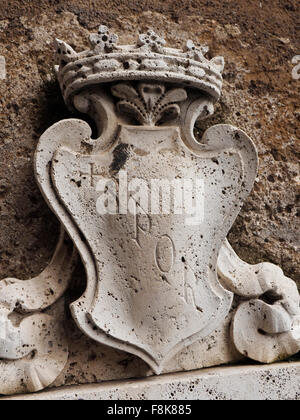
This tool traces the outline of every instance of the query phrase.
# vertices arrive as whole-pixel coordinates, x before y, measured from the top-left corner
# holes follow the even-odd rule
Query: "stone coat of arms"
[[[204,340],[234,311],[229,335],[237,351],[247,357],[265,363],[285,358],[300,350],[299,319],[299,296],[295,283],[284,275],[280,268],[268,263],[251,266],[239,259],[227,241],[226,237],[255,181],[258,162],[255,144],[241,129],[225,124],[211,126],[199,140],[194,131],[196,121],[210,117],[221,92],[224,61],[222,57],[206,58],[207,48],[188,41],[183,51],[166,47],[164,40],[152,31],[140,35],[135,45],[119,46],[117,36],[101,25],[98,32],[90,37],[91,49],[78,54],[64,41],[56,40],[58,60],[57,75],[66,104],[71,109],[90,115],[96,123],[97,134],[93,135],[90,126],[82,120],[68,119],[55,124],[42,135],[35,153],[35,169],[37,182],[48,204],[61,222],[61,234],[56,252],[49,266],[40,276],[25,282],[14,279],[0,281],[0,394],[39,390],[51,384],[64,368],[68,355],[67,344],[59,317],[64,317],[61,310],[46,315],[43,310],[53,305],[66,291],[78,253],[86,269],[87,285],[82,296],[69,307],[78,327],[93,340],[133,354],[144,360],[159,375],[168,361],[182,349],[199,340]],[[11,313],[30,314],[16,326],[11,319]],[[65,237],[72,238],[74,250],[66,243]],[[239,304],[233,307],[234,296],[239,296]]]

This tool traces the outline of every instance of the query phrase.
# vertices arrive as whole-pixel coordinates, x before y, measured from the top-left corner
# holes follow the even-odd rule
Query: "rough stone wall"
[[[57,37],[66,41],[75,49],[80,51],[88,45],[88,34],[101,23],[109,26],[119,34],[121,43],[129,43],[135,40],[138,32],[151,28],[163,35],[170,45],[180,47],[187,38],[209,45],[211,56],[224,55],[226,60],[223,95],[213,118],[205,126],[220,122],[231,123],[243,129],[254,139],[259,151],[260,167],[254,189],[229,235],[231,243],[241,257],[251,263],[267,260],[280,265],[288,276],[299,282],[299,207],[299,170],[300,106],[299,95],[300,81],[292,78],[292,58],[300,53],[300,8],[298,0],[205,0],[167,0],[161,1],[113,0],[0,0],[0,56],[6,57],[6,79],[0,79],[0,279],[9,276],[25,279],[40,272],[52,255],[58,233],[58,223],[47,207],[35,183],[33,172],[33,155],[39,136],[55,122],[70,116],[64,105],[53,70],[54,58],[53,39]],[[79,295],[78,285],[84,283],[84,275],[79,265],[69,299]],[[199,135],[206,127],[202,125],[198,127]]]

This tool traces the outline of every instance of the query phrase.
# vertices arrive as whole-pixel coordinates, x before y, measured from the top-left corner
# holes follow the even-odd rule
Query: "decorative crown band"
[[[56,68],[59,82],[67,105],[72,106],[74,95],[85,87],[102,83],[124,80],[153,80],[177,83],[201,90],[210,95],[216,102],[220,97],[222,85],[222,72],[224,68],[224,57],[216,57],[210,60],[204,56],[208,51],[208,46],[195,46],[191,40],[187,41],[185,48],[181,50],[165,47],[166,41],[151,30],[139,36],[136,45],[117,46],[118,36],[110,33],[106,26],[101,25],[97,34],[90,34],[91,49],[77,54],[66,42],[56,39],[56,47],[59,64]]]

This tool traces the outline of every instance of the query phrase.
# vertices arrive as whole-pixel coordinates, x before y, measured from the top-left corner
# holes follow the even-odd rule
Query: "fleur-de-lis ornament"
[[[163,121],[175,120],[180,114],[180,106],[177,104],[187,99],[187,95],[185,90],[181,88],[175,88],[167,90],[163,84],[143,83],[139,83],[136,88],[129,84],[123,82],[112,86],[112,94],[122,100],[118,102],[117,107],[120,112],[124,112],[131,115],[139,122],[144,125],[150,126],[154,126]]]

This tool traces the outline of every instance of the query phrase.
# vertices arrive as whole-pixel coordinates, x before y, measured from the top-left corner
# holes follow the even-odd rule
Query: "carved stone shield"
[[[35,156],[35,170],[38,184],[48,203],[61,222],[61,234],[51,262],[38,276],[27,281],[10,278],[0,281],[0,394],[40,390],[49,385],[62,373],[68,360],[68,341],[63,329],[64,305],[62,297],[68,287],[77,258],[77,252],[67,239],[71,238],[80,255],[86,270],[87,283],[85,293],[70,306],[72,314],[79,328],[93,340],[139,356],[157,373],[215,365],[236,360],[243,356],[265,363],[280,360],[298,352],[300,347],[300,329],[299,294],[295,283],[284,275],[280,268],[269,263],[247,264],[236,255],[225,238],[253,184],[257,169],[257,153],[254,145],[244,132],[230,125],[215,125],[200,135],[201,127],[195,123],[210,116],[221,92],[224,61],[222,57],[205,58],[208,48],[188,41],[183,49],[166,48],[164,39],[150,30],[140,36],[134,45],[117,45],[118,37],[102,24],[97,33],[90,36],[91,49],[78,53],[63,41],[55,40],[58,59],[57,74],[65,102],[70,109],[89,114],[96,124],[95,137],[87,123],[76,119],[61,121],[50,128],[40,139]],[[165,362],[194,341],[194,345],[164,367]],[[101,371],[109,366],[106,361],[99,360]],[[212,351],[208,354],[200,353],[205,348]]]
[[[37,153],[37,173],[41,188],[77,246],[87,269],[87,287],[83,296],[71,306],[73,315],[79,327],[95,340],[137,355],[144,359],[156,373],[160,373],[166,360],[185,346],[208,335],[224,320],[230,309],[233,295],[222,287],[218,280],[216,269],[219,250],[252,184],[256,169],[256,151],[250,139],[241,131],[226,125],[215,126],[207,131],[203,138],[205,145],[198,143],[185,127],[193,122],[193,107],[183,94],[187,105],[181,107],[179,124],[171,124],[164,120],[161,126],[143,126],[123,124],[114,116],[116,136],[108,143],[105,133],[96,141],[90,138],[90,129],[84,122],[77,120],[64,121],[49,129],[41,139]],[[202,190],[195,189],[192,198],[201,200],[202,210],[195,219],[184,211],[174,211],[179,194],[185,200],[184,182],[198,180]],[[177,195],[159,195],[158,210],[150,209],[155,191],[155,181],[163,181],[162,185],[177,186]],[[147,87],[155,92],[155,84]],[[110,108],[106,99],[106,114]],[[166,210],[168,198],[170,207]],[[206,102],[201,98],[202,107]],[[85,102],[81,96],[81,104]],[[110,207],[110,211],[102,211]]]
[[[133,353],[144,359],[156,373],[160,373],[166,360],[187,345],[208,335],[223,321],[230,310],[233,294],[221,286],[217,274],[217,259],[222,244],[245,199],[252,187],[257,167],[257,154],[252,141],[241,131],[231,126],[219,125],[207,130],[200,142],[195,139],[193,131],[197,119],[204,119],[213,113],[213,104],[220,96],[224,61],[221,56],[208,60],[204,56],[208,49],[197,48],[189,41],[184,51],[165,48],[164,41],[152,31],[140,36],[137,45],[119,48],[106,27],[101,27],[99,34],[91,37],[92,51],[78,54],[64,42],[57,40],[57,52],[59,57],[58,78],[67,105],[91,116],[96,123],[99,138],[93,139],[88,124],[78,120],[67,120],[53,126],[41,138],[36,155],[36,174],[41,190],[79,250],[87,271],[87,288],[82,297],[70,307],[78,326],[96,341]],[[194,214],[191,208],[197,202]]]

